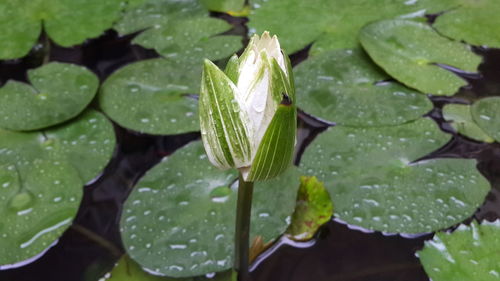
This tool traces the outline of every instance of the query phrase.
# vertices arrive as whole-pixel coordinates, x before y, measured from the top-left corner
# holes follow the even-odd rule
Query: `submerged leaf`
[[[318,181],[316,177],[301,177],[301,184],[298,193],[295,211],[292,217],[292,221],[286,233],[288,235],[295,240],[308,240],[312,238],[321,225],[329,221],[333,213],[333,206],[328,192],[325,188],[322,182]]]
[[[473,280],[490,281],[496,281],[500,280],[500,220],[491,223],[485,221],[478,225],[474,220],[470,226],[464,225],[460,225],[456,230],[451,233],[437,233],[431,241],[427,241],[423,250],[417,253],[426,272],[433,281],[469,281]]]

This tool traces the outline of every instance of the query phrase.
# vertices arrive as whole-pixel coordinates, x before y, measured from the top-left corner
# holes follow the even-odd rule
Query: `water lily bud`
[[[276,36],[271,37],[268,32],[264,32],[261,37],[254,35],[240,58],[235,55],[230,59],[224,72],[209,60],[205,60],[204,65],[199,103],[200,121],[203,144],[211,163],[222,169],[235,168],[239,169],[245,181],[254,181],[272,178],[280,174],[288,167],[292,160],[295,142],[296,128],[296,107],[293,77],[291,66],[288,58],[281,49]]]

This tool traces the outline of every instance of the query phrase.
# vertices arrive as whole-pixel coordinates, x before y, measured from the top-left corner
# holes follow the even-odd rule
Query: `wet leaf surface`
[[[478,141],[489,142],[495,141],[487,134],[473,121],[471,113],[471,105],[455,104],[448,104],[443,107],[443,116],[446,121],[450,122],[453,128],[459,133],[470,138]]]
[[[271,0],[267,1],[253,1],[255,9],[249,17],[249,27],[256,33],[261,33],[265,30],[269,30],[278,35],[283,48],[289,53],[298,51],[314,41],[312,51],[313,55],[330,49],[353,48],[358,46],[357,35],[359,29],[365,24],[375,20],[395,17],[401,15],[410,15],[421,10],[419,7],[407,4],[403,1],[383,0],[374,5],[371,1],[357,0],[347,2],[340,0],[317,0],[311,1],[291,0]],[[296,24],[290,24],[290,19],[297,19]]]
[[[448,227],[460,222],[471,215],[483,202],[490,188],[489,182],[475,169],[476,161],[461,159],[435,159],[411,163],[445,144],[450,137],[442,132],[433,121],[425,118],[411,123],[390,127],[362,129],[335,127],[322,134],[306,149],[301,161],[302,172],[307,175],[316,176],[325,183],[335,207],[334,214],[350,224],[360,226],[367,229],[395,233],[417,233],[434,231]]]
[[[83,184],[76,170],[66,162],[61,162],[54,158],[38,159],[30,161],[7,163],[3,162],[0,171],[0,202],[1,208],[0,213],[2,220],[0,224],[0,246],[2,250],[0,265],[13,264],[31,258],[41,253],[56,241],[56,240],[69,226],[77,211],[83,193],[82,188]]]
[[[28,71],[28,75],[31,85],[16,81],[10,80],[0,89],[0,127],[6,129],[20,131],[42,129],[65,121],[74,117],[84,110],[87,105],[91,102],[97,91],[99,81],[94,74],[85,68],[71,64],[53,62],[36,69]]]
[[[26,133],[7,131],[0,130],[0,161],[5,163],[18,163],[31,162],[39,158],[54,157],[64,162],[69,162],[78,172],[81,179],[85,183],[90,181],[100,174],[112,156],[115,148],[115,139],[113,127],[109,121],[99,112],[92,110],[87,110],[73,121],[44,131],[38,131]]]
[[[313,57],[298,65],[295,69],[295,77],[298,97],[298,106],[306,112],[322,119],[348,126],[360,127],[394,125],[405,123],[419,118],[432,108],[432,104],[428,98],[420,93],[395,82],[376,83],[390,78],[372,62],[362,50],[336,50],[323,53]]]
[[[459,41],[464,41],[470,44],[477,45],[500,48],[500,18],[497,16],[500,12],[500,7],[496,0],[478,0],[474,1],[464,0],[449,0],[443,1],[423,0],[421,4],[428,8],[428,12],[435,13],[444,12],[436,20],[433,25],[441,34]]]
[[[316,177],[300,177],[301,184],[298,193],[295,211],[292,217],[292,221],[286,233],[288,235],[293,239],[298,241],[311,239],[318,229],[322,225],[330,220],[333,213],[333,206],[328,192],[325,188],[322,182],[318,181]]]
[[[359,39],[371,58],[391,76],[407,86],[417,89],[422,92],[437,95],[452,95],[462,86],[466,85],[466,81],[449,71],[435,64],[441,64],[453,67],[465,72],[476,72],[478,66],[481,61],[481,57],[475,54],[465,45],[441,36],[427,24],[409,20],[385,20],[369,24],[360,31]],[[422,40],[419,38],[427,38]]]
[[[478,225],[474,220],[470,226],[464,225],[460,225],[456,230],[451,233],[437,233],[432,240],[426,242],[424,249],[417,253],[427,273],[432,280],[437,281],[443,281],[450,280],[463,281],[476,280],[489,281],[500,280],[500,261],[499,257],[500,247],[500,220],[491,223],[486,221]]]
[[[42,30],[42,21],[44,30],[54,42],[59,45],[67,47],[82,43],[88,38],[97,37],[107,29],[111,27],[113,22],[117,19],[121,10],[121,0],[111,0],[107,1],[93,0],[54,0],[50,1],[38,0],[6,0],[0,2],[0,28],[2,31],[0,35],[0,41],[3,42],[0,51],[0,59],[10,59],[22,57],[27,54],[35,44]]]
[[[223,172],[210,165],[200,142],[194,142],[179,150],[146,173],[136,186],[125,204],[121,222],[123,242],[130,256],[148,270],[174,277],[187,277],[225,270],[231,267],[233,254],[233,243],[237,190],[237,173],[233,170]],[[296,194],[299,184],[298,174],[295,168],[290,168],[286,174],[276,179],[255,184],[253,200],[251,236],[261,235],[266,243],[278,237],[287,227],[295,205]]]
[[[197,64],[180,64],[164,59],[152,59],[131,64],[120,69],[114,73],[104,82],[99,95],[99,102],[104,112],[114,121],[126,128],[141,132],[152,134],[177,134],[199,130],[198,103],[196,99],[186,94],[198,92],[201,79],[201,66]]]
[[[122,35],[142,31],[132,42],[147,48],[155,49],[161,55],[174,61],[184,63],[190,62],[200,66],[204,57],[212,60],[216,60],[228,57],[237,51],[242,47],[241,37],[232,35],[218,35],[231,29],[231,25],[220,19],[209,17],[208,12],[198,0],[179,1],[173,0],[152,0],[128,10],[114,28]]]
[[[484,98],[477,101],[473,104],[471,110],[473,119],[481,129],[498,142],[500,142],[500,97],[491,97],[487,98]]]

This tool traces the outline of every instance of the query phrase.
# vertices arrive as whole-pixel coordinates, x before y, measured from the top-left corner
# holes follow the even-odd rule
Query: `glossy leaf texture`
[[[83,182],[76,171],[69,163],[61,161],[54,157],[48,157],[34,159],[30,161],[4,163],[3,158],[0,167],[0,204],[2,208],[0,212],[2,219],[0,223],[0,246],[3,250],[0,259],[0,265],[10,265],[36,256],[52,245],[56,240],[70,225],[78,209],[82,195]]]
[[[23,131],[41,129],[61,123],[70,119],[81,113],[90,102],[96,94],[99,83],[98,78],[90,71],[85,68],[71,64],[53,62],[28,71],[28,77],[31,85],[13,80],[9,80],[0,90],[0,127],[9,130]]]
[[[145,174],[139,181],[125,204],[121,221],[122,239],[129,255],[143,267],[153,272],[173,277],[187,277],[225,270],[231,267],[233,255],[233,243],[237,190],[237,175],[235,170],[221,171],[209,164],[201,142],[194,142],[177,151]],[[280,177],[273,180],[255,183],[252,212],[251,237],[262,236],[266,242],[277,238],[287,227],[294,209],[299,180],[297,170],[293,167]]]
[[[289,53],[293,53],[314,42],[311,53],[315,54],[332,49],[353,48],[358,47],[357,34],[359,29],[367,23],[380,19],[392,18],[398,16],[410,17],[420,15],[422,10],[420,6],[404,4],[407,1],[379,0],[375,6],[371,1],[359,0],[344,1],[340,0],[315,0],[311,1],[293,0],[272,0],[260,1],[252,1],[254,9],[249,16],[249,25],[251,32],[260,33],[265,30],[269,30],[278,35],[284,49]],[[290,19],[297,19],[297,24],[290,24]]]
[[[451,233],[437,233],[432,240],[426,242],[424,249],[417,253],[424,268],[431,279],[435,281],[445,281],[449,280],[462,281],[476,280],[487,281],[491,281],[500,280],[500,261],[498,253],[500,252],[500,220],[493,222],[489,222],[485,221],[480,224],[474,221],[469,225],[461,225]]]
[[[477,0],[473,1],[465,0],[444,0],[439,1],[431,0],[420,0],[421,4],[426,7],[428,13],[439,14],[434,23],[433,26],[437,31],[447,37],[452,38],[458,41],[464,41],[470,44],[480,46],[486,46],[496,48],[500,48],[500,18],[497,16],[500,12],[500,6],[496,0]]]
[[[300,185],[297,197],[297,201],[295,211],[292,217],[292,221],[286,232],[288,236],[295,240],[302,241],[311,239],[319,228],[330,220],[333,213],[333,206],[328,192],[322,182],[318,181],[316,177],[300,177]]]
[[[408,20],[382,20],[367,25],[360,31],[359,38],[361,43],[372,59],[390,75],[402,83],[421,92],[436,95],[453,95],[462,86],[467,85],[466,81],[450,71],[436,64],[448,66],[467,72],[475,72],[482,59],[471,51],[466,45],[441,36],[426,23]]]
[[[151,0],[127,10],[120,21],[115,24],[114,28],[122,35],[142,31],[138,36],[134,38],[132,42],[147,48],[154,49],[162,56],[181,63],[193,62],[197,65],[201,64],[204,57],[213,61],[227,57],[239,50],[242,46],[241,37],[232,35],[218,35],[231,29],[231,25],[220,19],[209,17],[209,13],[198,0],[179,1],[175,0]]]
[[[475,160],[457,159],[435,159],[413,162],[444,145],[451,137],[441,131],[432,120],[425,118],[398,126],[374,128],[351,128],[339,126],[331,128],[317,137],[305,151],[301,161],[301,169],[304,175],[315,176],[324,183],[329,192],[335,207],[334,214],[343,221],[367,229],[395,233],[414,233],[429,232],[449,227],[466,219],[482,204],[490,188],[488,181],[476,170]]]
[[[42,30],[42,21],[44,30],[51,39],[59,45],[66,47],[82,43],[87,39],[97,37],[112,26],[113,22],[117,20],[122,8],[122,0],[53,0],[49,1],[41,0],[2,0],[0,4],[0,27],[1,31],[0,38],[1,43],[0,50],[0,59],[13,59],[25,56],[35,44]]]
[[[163,59],[152,59],[134,63],[126,66],[113,73],[102,85],[99,95],[99,103],[105,113],[114,121],[126,128],[145,133],[160,135],[185,133],[199,130],[198,103],[196,99],[189,94],[198,92],[202,66],[198,64],[181,64]]]
[[[487,97],[489,98],[484,98],[477,101],[473,104],[471,110],[473,119],[480,128],[490,136],[498,142],[500,142],[500,97]]]
[[[298,97],[298,106],[307,113],[324,120],[347,126],[358,127],[384,126],[401,124],[418,119],[432,109],[432,104],[427,97],[396,82],[385,82],[389,77],[373,63],[363,51],[358,49],[348,49],[329,51],[312,57],[298,65],[294,70]]]
[[[448,104],[443,107],[443,116],[446,121],[450,123],[453,128],[459,133],[470,138],[478,141],[489,142],[489,143],[494,141],[491,137],[482,130],[474,121],[471,114],[471,106],[463,104]]]

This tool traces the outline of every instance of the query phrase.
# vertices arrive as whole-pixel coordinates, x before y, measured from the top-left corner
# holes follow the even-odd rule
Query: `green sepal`
[[[225,71],[224,71],[227,76],[233,83],[237,84],[239,76],[239,60],[237,55],[235,53],[228,61],[225,68]]]
[[[293,68],[290,60],[286,52],[282,49],[281,51],[285,60],[285,65],[288,78],[287,80],[289,84],[290,88],[290,92],[289,95],[295,103],[295,84],[293,72]]]
[[[283,94],[286,94],[295,105],[295,92],[293,87],[291,87],[290,80],[279,65],[279,63],[273,57],[270,62],[271,74],[271,89],[273,98],[277,103],[281,102],[283,98]]]
[[[239,104],[236,100],[236,87],[232,81],[214,64],[210,60],[205,60],[203,70],[199,104],[200,124],[204,146],[210,161],[216,166],[222,169],[227,169],[243,163],[248,163],[251,158],[251,148],[249,137],[248,129],[244,124],[248,124],[248,120],[241,120],[247,118],[245,112],[241,110]]]
[[[289,99],[285,97],[282,103],[278,105],[278,108],[262,139],[249,172],[245,180],[248,181],[259,181],[273,178],[284,172],[289,165],[291,164],[294,152],[296,129],[296,109],[295,104],[288,103]]]

